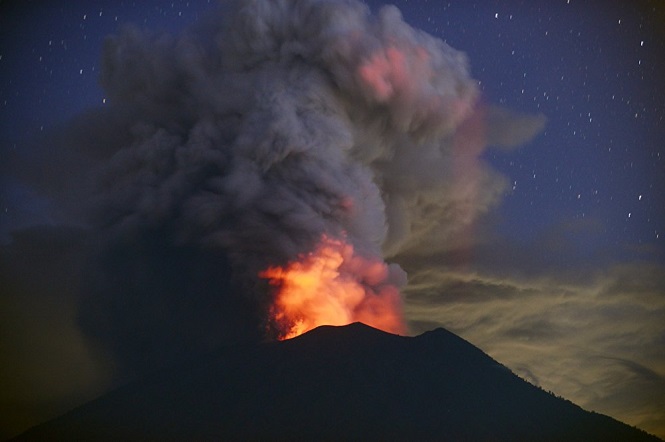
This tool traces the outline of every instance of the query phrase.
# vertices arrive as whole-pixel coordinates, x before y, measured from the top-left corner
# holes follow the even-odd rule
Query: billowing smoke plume
[[[107,109],[78,125],[77,132],[106,133],[107,139],[78,136],[80,151],[93,158],[94,191],[91,222],[96,233],[96,252],[87,269],[81,318],[83,328],[110,348],[123,366],[143,369],[232,340],[263,337],[273,294],[259,273],[272,265],[284,265],[316,248],[323,236],[348,241],[358,255],[379,260],[424,246],[443,247],[497,202],[505,188],[505,180],[478,159],[495,132],[496,144],[511,145],[510,125],[519,126],[519,137],[526,140],[542,126],[541,119],[509,115],[480,105],[477,82],[470,77],[466,57],[440,40],[408,26],[395,7],[383,7],[375,17],[364,4],[354,0],[243,0],[176,38],[128,28],[105,42],[101,80],[107,95]],[[406,275],[393,264],[381,284],[404,285]],[[509,128],[503,131],[487,128],[488,112]]]

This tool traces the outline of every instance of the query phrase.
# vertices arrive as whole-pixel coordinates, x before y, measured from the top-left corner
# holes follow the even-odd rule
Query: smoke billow
[[[144,369],[227,342],[264,336],[272,293],[257,275],[268,266],[283,265],[314,249],[323,236],[348,240],[359,255],[381,259],[406,251],[442,247],[498,202],[506,186],[505,179],[478,158],[487,144],[509,145],[532,137],[542,125],[542,119],[495,112],[498,118],[486,118],[488,110],[479,101],[478,83],[471,78],[466,57],[443,42],[406,24],[395,7],[384,7],[374,16],[364,4],[354,0],[242,0],[177,37],[155,35],[130,27],[105,41],[101,78],[107,97],[106,109],[76,126],[75,132],[106,133],[106,139],[78,135],[77,152],[95,159],[85,166],[95,176],[90,223],[95,233],[95,254],[88,267],[80,318],[84,330],[108,346],[125,368]],[[405,283],[404,272],[393,264],[384,279],[397,288]],[[491,129],[492,120],[500,122],[504,130]]]

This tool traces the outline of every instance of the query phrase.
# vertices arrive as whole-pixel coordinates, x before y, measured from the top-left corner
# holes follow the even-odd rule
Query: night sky
[[[507,185],[499,205],[474,221],[465,240],[427,255],[421,249],[400,251],[387,259],[401,264],[410,279],[404,291],[406,317],[412,335],[442,326],[462,336],[529,381],[583,406],[665,437],[665,181],[665,27],[665,6],[659,1],[463,1],[394,0],[407,23],[440,39],[469,57],[471,76],[479,82],[482,102],[529,115],[544,115],[547,121],[543,131],[516,149],[485,149],[481,159],[505,177]],[[216,8],[215,1],[145,1],[3,2],[0,7],[0,156],[16,160],[3,161],[0,195],[0,228],[2,293],[2,384],[0,400],[1,436],[9,436],[91,398],[108,388],[114,366],[98,350],[88,348],[75,322],[83,243],[76,230],[86,226],[51,194],[45,196],[34,177],[47,172],[24,167],[43,143],[80,115],[109,105],[106,93],[99,84],[100,60],[104,39],[128,22],[155,32],[178,33]],[[373,0],[368,2],[374,12],[385,2]]]

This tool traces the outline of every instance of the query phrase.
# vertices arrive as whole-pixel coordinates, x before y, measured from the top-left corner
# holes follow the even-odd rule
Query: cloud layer
[[[527,380],[591,410],[614,416],[662,437],[665,426],[665,360],[663,353],[665,302],[663,295],[665,269],[661,265],[644,263],[601,265],[591,262],[584,265],[574,264],[566,270],[557,267],[555,257],[537,273],[525,272],[529,265],[521,266],[513,259],[508,266],[499,256],[493,265],[489,262],[466,269],[451,261],[435,260],[428,266],[421,263],[416,267],[402,260],[410,275],[410,283],[406,290],[406,313],[414,334],[439,326],[444,326],[472,342]],[[522,251],[523,259],[528,255],[557,254],[552,249],[542,247],[537,250]],[[509,257],[513,252],[504,244],[504,254]]]

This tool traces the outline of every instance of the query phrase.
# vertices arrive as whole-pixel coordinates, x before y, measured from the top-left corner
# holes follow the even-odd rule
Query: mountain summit
[[[359,323],[341,327],[323,326],[294,339],[251,346],[226,347],[206,358],[130,384],[25,433],[16,440],[346,440],[551,441],[659,441],[655,437],[603,415],[587,412],[570,402],[554,396],[528,383],[466,341],[441,328],[413,338],[389,334]]]

